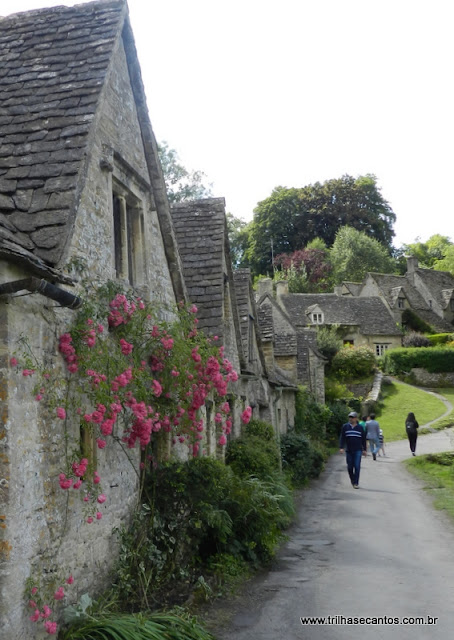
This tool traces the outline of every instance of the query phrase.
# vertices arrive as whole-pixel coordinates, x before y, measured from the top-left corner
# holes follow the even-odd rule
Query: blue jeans
[[[370,447],[370,452],[373,454],[377,454],[378,451],[380,447],[379,439],[372,438],[368,439],[368,440]]]
[[[361,450],[357,451],[346,451],[346,458],[348,471],[350,478],[352,484],[355,485],[359,484],[360,467],[361,465],[362,451]]]

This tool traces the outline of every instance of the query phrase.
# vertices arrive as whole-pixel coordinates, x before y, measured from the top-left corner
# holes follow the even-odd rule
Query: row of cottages
[[[282,302],[284,293],[288,293],[288,284],[283,281],[276,283],[277,297],[273,291],[273,281],[269,278],[259,280],[257,294],[258,319],[266,363],[275,367],[295,384],[304,386],[311,391],[318,402],[323,403],[325,399],[325,366],[326,360],[317,348],[317,334],[313,327],[309,326],[307,322],[302,321],[301,314],[295,314],[293,309],[287,309]]]
[[[248,272],[232,273],[226,227],[225,206],[221,198],[169,207],[155,139],[149,119],[134,41],[125,0],[105,0],[81,5],[37,10],[0,19],[0,384],[1,396],[0,453],[0,624],[2,640],[33,638],[36,631],[23,602],[24,586],[29,576],[52,576],[57,566],[74,575],[74,595],[102,588],[114,557],[112,529],[126,523],[137,498],[137,473],[125,459],[118,446],[97,451],[97,465],[109,505],[105,518],[87,527],[79,500],[57,486],[66,444],[61,422],[50,417],[43,404],[35,401],[31,392],[34,381],[17,375],[10,363],[20,338],[24,335],[38,359],[57,369],[63,365],[57,353],[58,337],[68,329],[83,295],[71,265],[83,261],[93,283],[116,280],[138,291],[143,297],[169,307],[183,300],[197,304],[201,328],[219,339],[239,375],[231,400],[234,407],[233,436],[240,435],[242,409],[250,404],[254,416],[271,422],[279,433],[294,422],[296,381],[270,359],[263,356],[256,307]],[[212,407],[207,403],[204,447],[209,453],[220,455],[214,435]],[[71,425],[70,444],[80,445],[80,424]]]

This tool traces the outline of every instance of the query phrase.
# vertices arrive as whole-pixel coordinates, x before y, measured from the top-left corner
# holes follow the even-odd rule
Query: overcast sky
[[[257,202],[269,196],[275,186],[298,187],[348,174],[355,176],[375,173],[383,195],[397,214],[395,247],[439,233],[454,240],[453,209],[454,94],[451,83],[454,46],[452,27],[454,4],[449,0],[230,0],[129,0],[130,15],[142,70],[151,121],[158,141],[166,140],[177,151],[187,168],[204,170],[216,196],[225,196],[228,211],[249,221]],[[80,4],[70,0],[0,0],[0,15],[47,6]]]

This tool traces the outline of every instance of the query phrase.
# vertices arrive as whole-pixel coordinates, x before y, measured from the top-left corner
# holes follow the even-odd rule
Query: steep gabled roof
[[[198,307],[199,327],[222,337],[222,331],[225,277],[224,266],[225,220],[225,202],[223,198],[208,199],[177,203],[172,205],[171,210],[174,228],[183,265],[183,272],[189,299]]]
[[[334,324],[356,326],[363,335],[400,335],[401,333],[390,313],[382,300],[378,297],[344,297],[333,294],[288,294],[281,297],[283,303],[289,315],[297,326],[311,326],[307,316],[307,310],[316,304],[324,314],[324,324],[330,325]]]
[[[415,271],[415,275],[419,278],[430,293],[434,300],[439,304],[441,308],[446,308],[446,304],[447,298],[443,291],[448,291],[454,289],[454,278],[449,272],[439,271],[428,269],[417,268]]]
[[[41,260],[48,265],[55,266],[63,253],[76,209],[78,193],[78,176],[83,168],[88,149],[88,136],[116,40],[121,32],[127,8],[123,1],[112,0],[69,7],[58,7],[15,14],[0,21],[0,248],[25,257],[36,263]]]
[[[273,295],[266,293],[260,297],[257,304],[258,312],[259,328],[263,341],[274,341],[274,356],[294,356],[297,352],[296,328],[285,311],[276,301]],[[280,326],[275,326],[273,314],[278,313],[284,322],[276,323]],[[285,324],[289,330],[285,331]]]
[[[175,294],[178,300],[184,300],[186,296],[161,167],[159,162],[156,142],[149,119],[140,69],[129,19],[126,0],[101,0],[70,7],[61,6],[19,13],[0,19],[0,257],[20,263],[36,273],[62,281],[68,280],[60,271],[69,245],[94,139],[97,111],[118,43],[122,39],[145,152],[145,157]]]
[[[239,319],[244,360],[247,364],[250,350],[257,351],[261,366],[262,371],[266,373],[266,366],[263,353],[261,346],[261,339],[259,330],[256,305],[252,285],[250,269],[244,268],[242,269],[237,269],[233,271],[235,294],[237,305]],[[249,345],[249,341],[252,337],[249,329],[250,321],[253,323],[256,343],[256,345]]]
[[[413,309],[426,309],[428,305],[422,296],[406,277],[390,274],[384,274],[372,272],[368,274],[375,282],[389,304],[390,308],[394,308],[398,296],[395,295],[396,290],[400,290],[405,296]]]

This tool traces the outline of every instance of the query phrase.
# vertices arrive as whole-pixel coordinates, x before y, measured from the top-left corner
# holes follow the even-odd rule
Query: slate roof
[[[282,296],[282,301],[289,315],[297,326],[313,326],[306,314],[310,307],[319,307],[324,315],[324,323],[329,325],[334,324],[357,326],[359,331],[364,335],[402,335],[400,331],[384,303],[379,297],[340,297],[335,294],[289,294]]]
[[[266,293],[258,300],[258,322],[261,335],[264,341],[274,341],[274,352],[275,356],[296,356],[297,350],[296,329],[285,312],[276,301],[272,295]],[[273,316],[273,306],[276,313],[280,314],[290,326],[287,332],[280,330],[275,326]]]
[[[454,277],[449,272],[439,271],[428,269],[417,268],[415,271],[415,275],[420,279],[442,309],[445,309],[449,303],[454,287]]]
[[[198,308],[199,327],[206,330],[210,333],[217,333],[222,339],[223,321],[224,287],[224,246],[227,236],[225,212],[225,200],[221,198],[210,198],[208,199],[177,203],[172,205],[171,210],[172,218],[183,267],[183,273],[189,298]]]
[[[373,278],[382,292],[391,308],[397,308],[397,300],[400,293],[403,293],[408,301],[411,308],[422,320],[431,326],[437,331],[448,331],[452,330],[452,325],[429,308],[428,304],[424,298],[415,286],[411,282],[408,275],[404,276],[400,276],[387,274],[371,273],[369,275]],[[447,303],[444,297],[443,289],[449,285],[453,286],[454,280],[450,274],[446,272],[438,272],[431,270],[418,268],[415,272],[423,281],[442,308],[446,308]],[[359,299],[366,300],[367,296]]]
[[[0,20],[0,254],[26,259],[37,266],[57,266],[67,242],[77,204],[78,192],[78,176],[82,170],[87,151],[88,136],[115,42],[119,36],[127,11],[124,0],[109,0],[68,7],[56,7],[15,14]]]
[[[241,338],[243,350],[243,355],[247,361],[249,351],[249,322],[251,313],[250,304],[251,303],[250,299],[251,293],[250,286],[251,278],[249,269],[238,269],[233,271],[235,289],[235,293],[240,324]]]
[[[368,274],[375,281],[385,297],[391,309],[394,308],[397,300],[396,291],[399,290],[403,291],[412,309],[427,309],[427,304],[423,297],[417,290],[408,280],[406,276],[401,276],[389,274],[382,274],[373,272]]]

